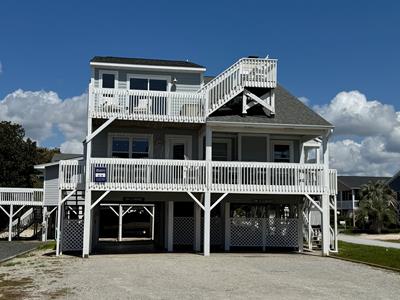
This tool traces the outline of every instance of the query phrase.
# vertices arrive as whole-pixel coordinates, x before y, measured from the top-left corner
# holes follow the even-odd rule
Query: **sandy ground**
[[[374,240],[380,240],[384,241],[389,240],[399,240],[400,242],[400,234],[398,233],[396,234],[360,234],[360,237],[367,239]]]
[[[213,254],[208,258],[193,254],[139,254],[117,255],[95,255],[87,259],[65,255],[57,257],[47,251],[37,251],[24,257],[15,259],[0,266],[0,299],[184,299],[272,299],[396,299],[400,293],[400,274],[359,264],[355,264],[331,258],[297,254]]]

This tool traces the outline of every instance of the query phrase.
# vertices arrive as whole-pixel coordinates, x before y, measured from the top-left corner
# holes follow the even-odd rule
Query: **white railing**
[[[90,100],[89,113],[91,117],[98,118],[107,118],[115,116],[119,119],[153,121],[176,122],[205,123],[204,102],[204,94],[191,93],[156,91],[128,90],[122,89],[109,89],[90,87]]]
[[[225,191],[236,192],[255,193],[292,194],[304,193],[313,194],[319,194],[323,192],[323,174],[324,166],[315,164],[276,163],[246,162],[212,162],[212,172],[213,176],[212,181],[211,190],[217,192],[227,192]]]
[[[89,85],[89,116],[96,118],[109,118],[114,116],[119,119],[149,121],[176,122],[204,123],[207,116],[227,102],[242,92],[245,87],[275,88],[277,84],[277,60],[271,59],[242,58],[201,88],[196,92],[177,92],[151,91],[120,89],[111,89],[99,88]]]
[[[0,205],[12,205],[10,204],[19,205],[43,205],[43,189],[27,188],[0,188]]]
[[[271,59],[242,58],[201,88],[198,93],[204,93],[208,101],[208,106],[207,115],[208,115],[242,92],[244,87],[252,87],[275,88],[277,84],[277,60]]]
[[[91,179],[90,188],[94,190],[98,189],[101,190],[125,190],[148,191],[204,191],[206,188],[206,161],[201,161],[179,160],[135,159],[119,159],[97,158],[91,158]],[[97,167],[106,167],[106,182],[96,182],[95,173]]]
[[[337,193],[337,170],[333,169],[330,169],[329,172],[329,186],[330,194],[332,195],[336,195]]]
[[[83,189],[85,180],[84,176],[85,162],[82,160],[60,160],[59,177],[59,184],[60,188],[68,190],[71,189]]]
[[[90,179],[90,188],[94,190],[121,190],[144,191],[183,191],[202,192],[207,190],[217,193],[222,193],[226,192],[235,193],[300,194],[324,194],[324,166],[316,164],[272,163],[248,162],[222,162],[214,161],[210,162],[191,160],[140,159],[91,158]],[[101,178],[96,178],[96,168],[106,168],[106,178],[103,183]],[[75,173],[76,178],[83,178],[69,169],[69,174]],[[59,178],[72,177],[63,174]],[[72,187],[64,184],[64,187]],[[67,169],[61,168],[62,172]]]

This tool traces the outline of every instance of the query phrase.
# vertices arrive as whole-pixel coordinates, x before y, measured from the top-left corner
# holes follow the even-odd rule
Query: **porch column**
[[[353,223],[353,227],[355,227],[355,191],[356,190],[352,189],[352,215]]]
[[[194,251],[198,251],[197,252],[201,251],[201,210],[200,206],[196,203],[194,203],[194,226],[195,230],[194,247]]]
[[[329,195],[329,155],[328,142],[329,132],[323,137],[323,152],[324,174],[324,192],[322,195],[322,211],[321,215],[322,223],[322,256],[329,256],[330,248],[330,218]]]
[[[209,256],[210,254],[210,211],[211,193],[209,192],[205,192],[204,205],[204,239],[203,243],[204,251],[203,255],[205,256]]]
[[[47,214],[47,208],[45,205],[42,210],[42,236],[41,238],[42,242],[48,241],[47,240],[47,231],[48,227]]]
[[[121,204],[119,206],[119,213],[118,218],[119,216],[118,231],[118,242],[121,242],[122,240],[122,232],[123,216],[123,208]]]
[[[172,201],[168,201],[167,204],[167,250],[168,252],[172,252],[173,250],[173,229],[174,219],[174,202]]]
[[[91,173],[90,170],[90,161],[92,146],[91,139],[86,144],[85,151],[86,157],[85,180],[85,198],[84,219],[84,223],[83,246],[82,255],[85,259],[88,257],[90,252],[91,230],[91,208],[92,200],[90,186]],[[91,135],[92,131],[92,118],[88,118],[87,138]]]
[[[210,256],[210,217],[211,207],[210,209],[211,203],[211,192],[210,192],[212,180],[212,168],[211,164],[212,158],[212,131],[210,127],[206,127],[206,137],[205,141],[206,145],[205,153],[206,155],[205,159],[207,163],[207,186],[206,191],[204,195],[204,233],[203,248],[204,246],[203,255],[206,256]]]
[[[224,228],[225,233],[224,238],[225,236],[224,246],[224,250],[226,251],[230,251],[230,237],[231,231],[230,224],[231,226],[230,217],[230,202],[225,202],[224,207],[224,219],[225,223]]]
[[[61,215],[62,217],[61,210],[62,191],[63,190],[59,190],[59,195],[56,213],[56,223],[57,221],[56,230],[56,254],[57,256],[60,255],[61,235]]]
[[[9,241],[11,242],[12,240],[12,227],[13,211],[13,204],[10,205],[9,221],[9,225],[8,240]]]

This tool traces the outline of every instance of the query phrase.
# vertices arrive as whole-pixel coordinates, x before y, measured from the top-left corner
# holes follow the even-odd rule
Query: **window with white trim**
[[[151,77],[143,75],[143,76],[138,75],[136,76],[128,76],[129,85],[129,89],[134,90],[140,90],[161,91],[168,91],[168,85],[170,80],[166,77]]]
[[[272,141],[273,158],[273,162],[279,162],[288,163],[293,162],[294,158],[293,151],[293,142],[291,141]]]
[[[110,135],[109,138],[110,145],[109,150],[109,156],[116,158],[152,158],[152,135],[138,135],[122,134],[120,135]]]

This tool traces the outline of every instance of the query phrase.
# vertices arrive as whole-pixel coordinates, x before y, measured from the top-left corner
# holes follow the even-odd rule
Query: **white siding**
[[[46,167],[45,172],[44,193],[44,205],[57,205],[58,201],[58,186],[59,166],[57,165],[55,166]]]

